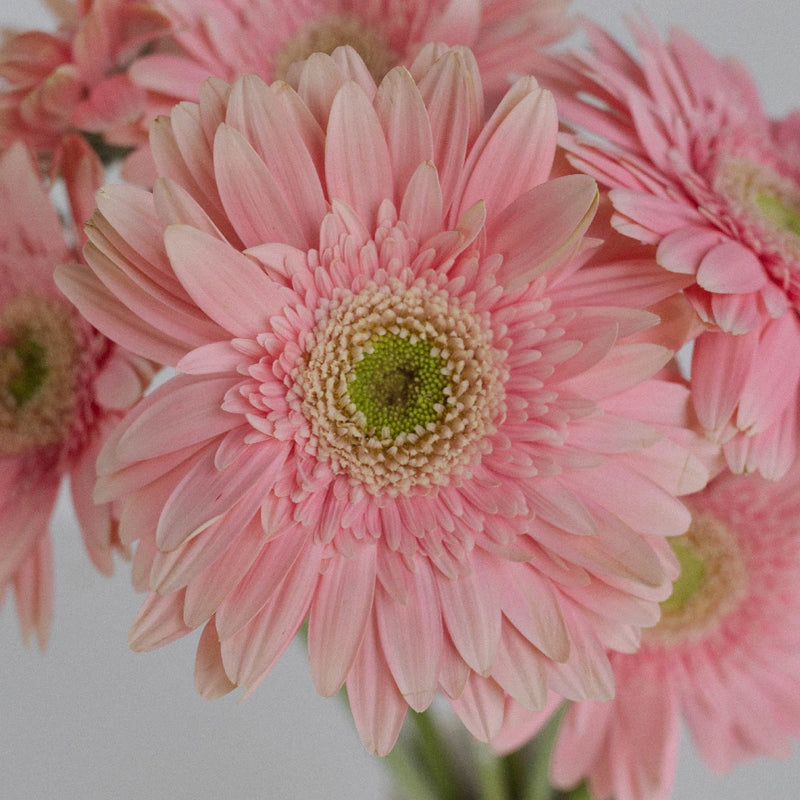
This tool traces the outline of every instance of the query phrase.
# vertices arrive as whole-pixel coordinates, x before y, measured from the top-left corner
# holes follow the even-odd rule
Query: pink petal
[[[692,374],[691,379],[693,403],[700,423],[708,432],[720,433],[731,418],[739,400],[758,348],[759,332],[755,330],[747,334],[735,335],[727,333],[707,332],[698,337],[695,342],[692,359]]]
[[[268,542],[248,572],[228,596],[222,602],[216,613],[216,625],[222,639],[229,639],[239,632],[269,601],[298,558],[304,558],[309,545],[309,536],[302,530],[294,529],[282,533]]]
[[[164,596],[150,593],[130,629],[127,642],[133,651],[140,652],[149,651],[165,645],[185,635],[192,630],[183,622],[183,607],[184,591]]]
[[[511,625],[506,625],[502,635],[496,661],[492,670],[492,677],[503,690],[524,706],[532,710],[539,710],[543,708],[547,698],[547,679],[544,664],[546,657]]]
[[[396,68],[389,72],[379,86],[375,99],[375,109],[384,132],[397,188],[405,187],[423,162],[430,162],[433,158],[433,142],[429,118],[421,95],[410,73],[405,68]],[[396,204],[401,198],[395,198]]]
[[[789,313],[778,319],[769,321],[762,331],[757,351],[740,396],[736,422],[737,427],[749,435],[761,433],[776,422],[784,408],[796,401],[798,384],[800,377],[800,326],[794,313]]]
[[[482,92],[479,72],[472,53],[463,49],[454,49],[447,52],[430,67],[418,83],[419,89],[428,110],[434,146],[434,162],[438,168],[446,209],[452,202],[456,185],[464,166],[468,147],[479,125],[483,123]]]
[[[479,674],[486,676],[491,672],[500,638],[501,624],[499,589],[495,584],[492,569],[486,562],[488,557],[475,550],[470,559],[472,568],[470,573],[452,580],[445,578],[436,580],[444,621],[453,643],[466,663]]]
[[[329,209],[321,181],[324,168],[325,135],[322,129],[298,95],[287,86],[269,87],[253,75],[245,75],[234,84],[227,108],[226,121],[240,132],[252,146],[282,191],[286,202],[292,210],[304,250],[316,245],[320,220]]]
[[[176,274],[195,301],[209,316],[235,336],[251,336],[268,329],[267,320],[295,299],[294,293],[275,283],[250,259],[218,239],[188,226],[169,226],[164,235],[166,247]]]
[[[506,94],[492,116],[484,126],[469,153],[456,193],[458,200],[451,210],[451,219],[456,220],[461,212],[479,200],[486,201],[490,221],[506,207],[509,198],[516,198],[550,178],[555,153],[558,122],[555,102],[550,92],[540,89],[533,77],[519,79]],[[509,152],[515,153],[515,158],[508,158]]]
[[[390,752],[396,741],[406,715],[408,705],[395,684],[381,647],[374,613],[367,621],[359,650],[347,677],[348,700],[360,738],[367,751],[383,756]]]
[[[160,364],[175,364],[189,348],[182,336],[178,338],[165,334],[156,326],[151,325],[120,302],[97,278],[89,268],[81,264],[61,264],[56,270],[54,276],[58,288],[74,303],[81,313],[92,325],[112,339],[131,351]]]
[[[358,649],[372,613],[372,605],[375,588],[377,546],[367,544],[352,558],[335,556],[320,579],[309,617],[308,644],[311,674],[318,692],[325,697],[332,696],[340,689],[356,656]]]
[[[520,288],[572,255],[594,216],[599,198],[596,183],[585,175],[571,175],[548,181],[520,196],[488,225],[487,237],[491,251],[503,255],[504,259],[498,274],[498,279],[510,292]]]
[[[379,119],[371,103],[362,89],[353,83],[347,83],[338,91],[331,108],[327,131],[325,173],[329,198],[341,200],[351,207],[369,226],[375,223],[378,208],[383,200],[393,198],[394,194],[392,168],[389,150]]]
[[[760,261],[750,249],[732,241],[727,241],[712,248],[703,258],[699,265],[697,273],[697,284],[708,291],[726,294],[734,294],[754,292],[762,288],[767,281],[766,273]]]
[[[300,226],[295,212],[286,200],[285,191],[251,145],[239,131],[224,123],[217,130],[214,142],[214,162],[217,185],[225,210],[245,248],[273,241],[285,243],[304,249],[308,248],[309,244]]]
[[[184,620],[189,627],[195,628],[207,621],[215,612],[224,598],[230,593],[248,571],[254,561],[266,544],[266,539],[257,520],[246,527],[230,546],[201,573],[191,579],[186,590],[184,606]]]
[[[690,275],[696,274],[701,262],[711,249],[724,240],[719,231],[712,228],[689,226],[674,231],[666,235],[657,247],[656,258],[660,266],[672,272]]]
[[[145,398],[137,408],[134,416],[127,421],[126,428],[116,444],[116,462],[123,465],[167,454],[211,439],[241,424],[243,419],[238,415],[223,411],[221,407],[225,394],[231,387],[231,377],[197,378],[193,376],[177,376],[159,387]]]
[[[256,512],[262,499],[254,489],[257,485],[260,491],[267,491],[278,477],[287,456],[286,447],[280,445],[270,446],[263,442],[251,447],[251,452],[238,463],[223,471],[217,469],[214,462],[214,449],[208,449],[204,455],[186,474],[176,486],[162,511],[156,532],[156,538],[160,549],[168,551],[197,534],[239,502],[243,502],[252,514]]]
[[[226,672],[234,683],[252,688],[265,676],[292,640],[307,613],[316,587],[322,555],[321,549],[311,547],[290,568],[280,586],[268,603],[245,627],[231,638],[223,638],[221,647],[222,657]]]
[[[551,582],[542,578],[534,569],[525,565],[515,565],[506,570],[506,579],[501,600],[503,614],[521,634],[548,658],[557,661],[566,661],[570,652],[570,641],[557,598]]]
[[[431,703],[436,691],[443,631],[439,600],[431,569],[425,562],[417,559],[417,568],[407,602],[402,605],[380,590],[375,597],[377,619],[381,642],[386,659],[399,689],[410,706],[417,711],[422,711]]]
[[[197,647],[194,676],[196,690],[206,699],[216,699],[223,696],[237,687],[230,681],[225,672],[222,660],[220,642],[212,619],[205,625]]]
[[[503,721],[505,696],[504,692],[496,682],[487,678],[482,678],[473,674],[467,682],[463,692],[457,700],[451,700],[451,706],[472,735],[480,741],[489,742],[499,731]]]

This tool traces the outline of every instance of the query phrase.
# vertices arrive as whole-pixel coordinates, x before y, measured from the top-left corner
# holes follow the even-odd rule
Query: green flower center
[[[643,630],[643,640],[651,644],[670,645],[683,641],[700,639],[718,629],[727,615],[739,604],[746,593],[746,568],[742,552],[735,535],[723,521],[708,512],[695,515],[690,528],[685,535],[670,540],[670,544],[680,564],[681,571],[673,586],[673,591],[669,598],[661,603],[662,616],[655,628]]]
[[[701,590],[707,574],[705,563],[686,541],[681,539],[670,540],[672,549],[678,559],[681,569],[680,575],[673,585],[673,591],[669,598],[661,603],[662,613],[678,612],[686,608],[690,601]]]
[[[310,335],[293,375],[297,387],[291,392],[310,427],[309,449],[337,474],[344,474],[371,494],[409,494],[433,491],[466,473],[491,446],[490,439],[505,414],[505,351],[494,349],[489,319],[439,288],[420,281],[410,285],[393,278],[382,284],[369,283],[356,294],[345,292],[328,306]]]
[[[800,210],[776,195],[768,192],[761,192],[755,198],[755,202],[758,209],[770,223],[796,236],[800,236]]]
[[[381,337],[376,337],[365,350],[361,360],[353,367],[354,376],[348,386],[349,397],[355,406],[365,417],[368,434],[394,438],[401,433],[411,433],[420,428],[424,429],[437,421],[443,411],[446,398],[443,392],[450,380],[445,372],[447,362],[427,341],[394,334],[388,334]]]
[[[42,387],[47,375],[46,353],[41,344],[31,337],[29,332],[25,332],[12,344],[0,348],[0,361],[3,365],[2,373],[6,376],[6,384],[5,389],[19,408],[29,402]]]
[[[39,447],[54,444],[62,440],[71,423],[76,400],[76,371],[81,354],[71,313],[64,303],[37,297],[20,296],[8,303],[0,312],[0,395],[0,454],[15,455]]]

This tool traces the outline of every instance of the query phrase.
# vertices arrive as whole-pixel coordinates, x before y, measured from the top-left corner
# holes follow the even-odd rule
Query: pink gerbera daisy
[[[574,27],[566,12],[569,0],[435,0],[424,2],[399,0],[226,0],[158,0],[158,6],[173,21],[176,39],[184,51],[178,55],[163,54],[144,59],[134,70],[134,79],[141,85],[175,102],[185,99],[195,100],[201,83],[210,75],[229,81],[251,72],[268,81],[286,77],[292,64],[303,61],[314,52],[330,53],[338,46],[349,45],[358,52],[377,82],[396,64],[409,65],[425,43],[436,41],[471,47],[477,59],[487,93],[496,101],[508,90],[510,76],[530,72],[536,61],[538,50],[564,38]]]
[[[572,697],[608,697],[612,690],[604,648],[635,648],[640,626],[654,623],[677,566],[662,537],[684,532],[690,517],[675,495],[705,485],[706,469],[664,433],[689,419],[684,387],[651,378],[669,358],[670,350],[647,341],[654,315],[612,305],[608,294],[571,302],[572,278],[585,257],[583,235],[598,202],[595,181],[579,174],[548,181],[558,132],[554,100],[529,77],[517,82],[486,121],[478,66],[469,50],[429,46],[409,70],[394,67],[377,87],[366,65],[350,47],[309,57],[293,88],[280,81],[269,87],[255,76],[203,85],[199,105],[183,104],[153,127],[152,147],[161,175],[152,192],[129,187],[106,187],[89,228],[88,265],[61,270],[58,282],[92,322],[140,354],[177,365],[178,374],[142,402],[116,431],[99,458],[99,499],[121,498],[121,535],[126,543],[139,538],[134,568],[135,585],[152,590],[130,634],[135,650],[156,648],[202,625],[195,682],[208,698],[261,681],[306,618],[312,677],[323,696],[346,686],[364,745],[383,754],[392,747],[407,708],[424,709],[441,689],[474,734],[486,740],[502,722],[506,691],[537,708],[551,686]]]
[[[28,31],[10,37],[0,50],[0,149],[17,140],[23,140],[41,156],[49,157],[58,150],[64,136],[76,131],[104,134],[109,143],[128,146],[142,141],[139,119],[144,114],[146,93],[130,81],[126,71],[139,55],[169,32],[169,20],[149,3],[138,0],[79,0],[78,5],[60,4],[60,9],[68,12],[58,32]]]
[[[589,26],[590,52],[555,58],[547,69],[563,116],[574,128],[592,134],[592,139],[565,136],[572,163],[612,189],[610,196],[616,211],[614,225],[623,233],[657,247],[657,259],[662,268],[692,280],[685,292],[710,330],[698,338],[692,373],[698,417],[715,441],[725,443],[730,467],[737,471],[759,470],[768,477],[779,478],[796,457],[795,413],[800,375],[800,339],[796,312],[800,305],[800,163],[783,150],[781,138],[790,135],[789,126],[775,129],[763,111],[751,80],[739,65],[717,60],[687,35],[677,30],[666,44],[648,27],[633,27],[641,55],[639,64],[599,28]]]
[[[758,476],[723,475],[689,500],[694,519],[686,535],[670,541],[683,567],[657,626],[644,632],[642,649],[631,655],[612,654],[617,694],[611,703],[581,702],[569,707],[559,732],[551,772],[556,785],[567,787],[586,777],[595,800],[667,800],[671,798],[681,717],[686,720],[702,757],[715,771],[725,771],[739,761],[756,756],[785,757],[790,751],[791,738],[800,735],[800,632],[793,613],[800,610],[798,579],[800,572],[800,470],[796,466],[779,483],[770,483]],[[503,749],[510,748],[533,732],[542,721],[528,716],[528,721],[508,727],[501,737]]]
[[[56,288],[52,276],[57,263],[74,257],[65,244],[61,223],[25,147],[17,143],[0,156],[0,200],[4,212],[0,218],[0,469],[2,536],[0,540],[0,594],[13,587],[22,631],[26,640],[35,630],[42,648],[46,642],[52,615],[52,576],[49,523],[62,477],[69,475],[74,506],[89,555],[100,572],[111,573],[113,550],[121,547],[108,503],[96,507],[92,501],[96,457],[105,435],[121,415],[121,411],[138,399],[150,371],[147,363],[124,352],[86,323]]]

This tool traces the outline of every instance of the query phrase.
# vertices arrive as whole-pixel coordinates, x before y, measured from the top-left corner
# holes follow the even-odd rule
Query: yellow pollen
[[[338,47],[347,45],[351,47],[359,54],[373,78],[379,82],[398,61],[397,55],[390,49],[383,35],[374,29],[365,27],[358,17],[344,14],[326,16],[302,28],[293,35],[276,54],[273,61],[273,80],[285,79],[292,64],[303,61],[316,52],[330,54]]]
[[[61,303],[42,298],[21,296],[9,303],[0,313],[0,455],[16,455],[34,448],[54,444],[61,441],[71,422],[75,399],[75,368],[80,356],[70,311]]]

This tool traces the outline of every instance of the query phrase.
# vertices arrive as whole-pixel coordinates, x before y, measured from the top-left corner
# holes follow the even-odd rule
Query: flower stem
[[[520,790],[520,800],[550,800],[553,796],[553,789],[550,782],[550,763],[557,733],[566,709],[565,703],[553,716],[531,744],[533,750],[527,771],[527,776]]]

